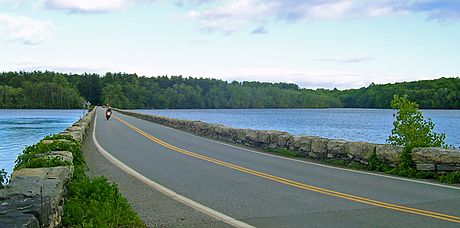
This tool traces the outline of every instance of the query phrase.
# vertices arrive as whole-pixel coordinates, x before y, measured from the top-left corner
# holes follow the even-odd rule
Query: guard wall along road
[[[293,151],[299,157],[317,159],[335,159],[344,160],[350,162],[358,162],[362,164],[367,165],[369,161],[369,157],[375,152],[378,158],[387,164],[394,167],[398,164],[399,155],[404,148],[398,146],[383,144],[377,144],[365,142],[353,142],[335,139],[330,139],[313,136],[293,135],[286,132],[267,130],[239,129],[217,124],[212,124],[200,121],[195,121],[183,120],[155,115],[144,114],[125,110],[113,109],[121,113],[170,127],[186,131],[191,133],[210,138],[237,144],[259,148],[287,149]],[[415,148],[413,151],[413,157],[417,170],[423,170],[443,172],[450,172],[460,170],[460,150],[437,148]]]

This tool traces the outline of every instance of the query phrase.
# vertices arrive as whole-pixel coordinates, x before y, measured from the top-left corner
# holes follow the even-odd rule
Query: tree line
[[[0,73],[0,108],[81,108],[83,100],[87,100],[93,104],[109,104],[114,107],[125,108],[252,108],[338,108],[342,107],[353,108],[389,108],[394,95],[402,95],[407,94],[410,99],[419,103],[421,108],[460,109],[460,78],[443,78],[432,80],[379,85],[372,84],[359,89],[341,90],[318,89],[314,90],[301,88],[294,84],[288,83],[236,82],[228,82],[216,79],[173,76],[146,77],[134,74],[118,73],[108,73],[104,75],[92,74],[66,74],[47,71],[43,72],[8,72]]]

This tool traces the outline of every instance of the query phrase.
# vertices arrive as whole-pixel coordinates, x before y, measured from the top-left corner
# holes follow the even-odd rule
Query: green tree
[[[103,88],[102,92],[103,100],[104,104],[108,104],[111,106],[119,108],[130,108],[129,101],[124,94],[122,88],[119,84],[108,84]]]
[[[434,131],[435,124],[430,119],[426,120],[421,112],[418,108],[418,104],[409,100],[406,95],[400,97],[396,94],[391,102],[391,107],[397,111],[397,112],[393,114],[396,119],[393,124],[395,128],[390,132],[392,133],[387,140],[390,144],[404,146],[404,150],[400,158],[400,163],[396,170],[400,175],[409,176],[413,176],[415,173],[412,167],[413,162],[412,157],[412,149],[418,147],[447,147],[445,140],[445,133],[440,134],[435,132]]]
[[[388,140],[390,144],[412,148],[419,147],[446,147],[445,138],[445,133],[440,134],[434,131],[435,124],[431,120],[429,117],[427,122],[422,113],[418,108],[418,104],[409,100],[407,95],[400,97],[396,94],[391,102],[391,107],[397,111],[397,113],[393,114],[396,119],[393,124],[394,128]]]

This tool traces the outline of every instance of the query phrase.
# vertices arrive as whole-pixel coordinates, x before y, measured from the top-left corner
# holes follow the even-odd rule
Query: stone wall
[[[71,166],[63,166],[47,168],[25,168],[13,171],[12,180],[5,188],[0,190],[0,227],[59,227],[61,224],[66,193],[65,185],[71,179],[74,170],[72,165],[73,157],[72,153],[68,151],[55,151],[42,155],[51,158],[56,157],[70,162]],[[75,140],[81,143],[85,138],[95,112],[95,108],[81,119],[59,134],[72,136]],[[54,140],[42,140],[43,143],[52,143]]]
[[[315,159],[333,159],[344,160],[350,162],[358,162],[367,166],[370,155],[375,152],[378,158],[393,167],[397,165],[399,156],[403,148],[398,146],[360,142],[353,142],[341,140],[324,138],[312,136],[292,135],[286,132],[248,129],[240,129],[216,124],[212,124],[200,121],[190,121],[171,118],[154,115],[150,115],[123,110],[115,109],[118,112],[138,118],[185,131],[198,135],[227,142],[258,148],[287,149],[295,153],[299,157]],[[416,164],[417,169],[422,170],[429,170],[442,172],[460,170],[460,151],[447,149],[435,148],[416,148],[413,152],[413,158]]]

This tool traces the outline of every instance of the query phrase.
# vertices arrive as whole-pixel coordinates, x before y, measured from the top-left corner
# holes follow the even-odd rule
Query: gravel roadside
[[[199,212],[170,198],[148,186],[120,169],[108,161],[99,153],[94,144],[92,138],[92,126],[84,143],[82,150],[86,160],[88,170],[85,172],[90,176],[99,176],[104,175],[111,181],[117,184],[121,193],[128,201],[144,222],[149,227],[230,227],[229,225]]]

